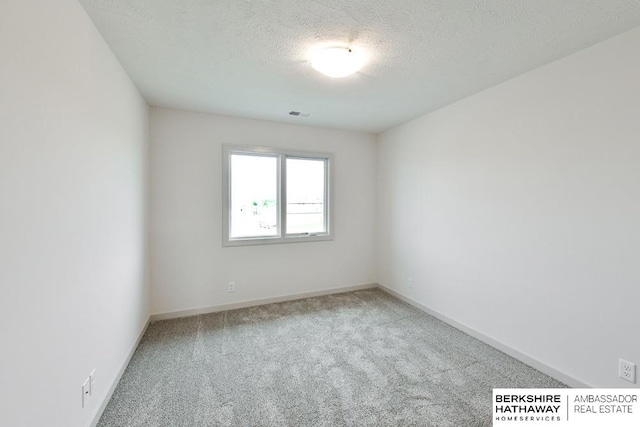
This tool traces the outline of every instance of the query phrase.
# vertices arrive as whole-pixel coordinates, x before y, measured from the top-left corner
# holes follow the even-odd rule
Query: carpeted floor
[[[566,387],[555,380],[377,289],[366,290],[151,323],[113,395],[98,426],[453,426],[458,427],[491,426],[491,400],[493,387]]]

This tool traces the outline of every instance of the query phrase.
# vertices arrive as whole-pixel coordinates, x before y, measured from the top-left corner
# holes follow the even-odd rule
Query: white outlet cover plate
[[[635,384],[636,382],[636,365],[633,363],[619,358],[619,377],[625,380]]]
[[[82,406],[84,409],[87,400],[90,394],[90,380],[88,377],[83,384],[82,387]]]

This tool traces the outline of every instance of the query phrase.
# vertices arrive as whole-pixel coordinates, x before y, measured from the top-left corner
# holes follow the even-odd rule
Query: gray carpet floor
[[[493,387],[567,387],[561,383],[450,326],[377,289],[359,291],[151,323],[101,418],[99,426],[451,426],[459,427],[491,426],[491,400]]]

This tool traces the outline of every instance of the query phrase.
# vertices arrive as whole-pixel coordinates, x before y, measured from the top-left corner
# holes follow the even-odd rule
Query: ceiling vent
[[[288,115],[302,118],[306,118],[310,117],[311,113],[295,111],[290,111]]]

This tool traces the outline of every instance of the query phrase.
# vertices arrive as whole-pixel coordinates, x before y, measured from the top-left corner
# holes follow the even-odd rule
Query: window
[[[330,178],[332,156],[328,154],[299,152],[257,147],[225,146],[223,156],[224,165],[223,170],[224,191],[223,212],[224,246],[327,240],[332,239],[331,226]]]

